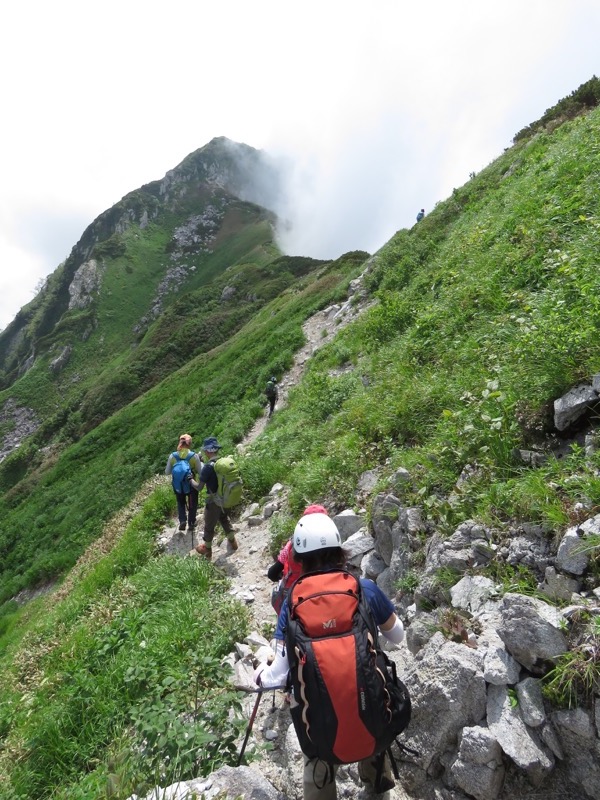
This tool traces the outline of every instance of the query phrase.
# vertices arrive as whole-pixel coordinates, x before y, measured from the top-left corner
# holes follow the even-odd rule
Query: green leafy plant
[[[396,583],[396,589],[403,594],[412,594],[419,584],[419,574],[414,570],[408,570]]]
[[[544,695],[556,705],[570,708],[582,704],[588,704],[600,690],[600,616],[582,609],[571,616],[571,625],[568,635],[570,647],[568,652],[556,659],[555,665],[544,677],[543,689]]]

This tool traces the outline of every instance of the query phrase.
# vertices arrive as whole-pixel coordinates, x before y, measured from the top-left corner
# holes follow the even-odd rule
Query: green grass
[[[154,535],[173,510],[172,492],[166,488],[157,490],[128,525],[108,555],[87,562],[78,580],[60,602],[40,601],[36,613],[20,620],[27,630],[0,691],[0,736],[4,745],[0,757],[0,797],[15,800],[32,796],[105,798],[108,782],[120,786],[121,796],[153,786],[158,773],[173,780],[204,774],[235,758],[235,742],[244,721],[230,711],[239,708],[239,699],[229,687],[222,659],[247,629],[247,610],[229,597],[224,579],[207,561],[169,557],[153,558]]]
[[[596,266],[600,244],[600,208],[594,177],[600,169],[600,115],[596,110],[526,144],[517,145],[436,208],[417,228],[400,232],[378,253],[368,282],[381,302],[317,353],[300,388],[291,394],[287,415],[275,420],[254,450],[262,462],[269,454],[269,468],[291,485],[294,507],[299,511],[303,502],[328,497],[336,508],[352,501],[356,477],[365,469],[384,464],[407,467],[416,476],[420,503],[430,498],[433,519],[443,507],[435,498],[449,494],[466,463],[475,467],[475,478],[464,487],[451,523],[471,513],[505,519],[513,517],[563,524],[568,520],[570,506],[590,493],[593,504],[599,502],[594,472],[581,464],[582,480],[559,491],[547,484],[550,471],[565,476],[572,467],[551,465],[536,474],[520,465],[514,449],[538,444],[552,428],[552,401],[581,379],[589,380],[600,368],[600,274]],[[343,363],[354,366],[354,372],[334,378],[328,372]]]
[[[305,317],[337,296],[339,285],[356,269],[356,257],[349,257],[324,268],[324,274],[310,278],[304,290],[282,295],[255,315],[238,334],[208,354],[199,356],[62,452],[46,469],[30,471],[40,457],[32,445],[21,448],[0,467],[0,486],[4,478],[5,493],[0,504],[4,518],[0,530],[0,552],[3,556],[0,586],[0,602],[8,599],[25,586],[34,586],[51,579],[68,569],[87,545],[97,537],[106,518],[127,503],[143,480],[164,469],[167,456],[182,429],[195,435],[197,441],[212,433],[220,437],[228,449],[240,440],[260,412],[265,382],[270,374],[291,366],[293,355],[303,341],[301,325]],[[248,492],[264,493],[271,487],[249,481]],[[24,528],[21,522],[25,517],[29,523]]]
[[[178,298],[132,350],[120,306],[109,336],[128,344],[108,359],[100,350],[95,366],[61,396],[44,367],[27,373],[14,391],[46,415],[56,405],[40,432],[0,465],[0,601],[0,651],[13,676],[2,697],[0,723],[6,784],[17,798],[30,785],[40,797],[100,797],[111,782],[125,795],[164,772],[165,730],[175,730],[174,775],[205,769],[230,757],[234,731],[223,715],[230,696],[201,719],[183,672],[195,671],[200,635],[215,659],[230,645],[232,612],[211,567],[152,558],[150,530],[168,510],[172,495],[156,493],[155,520],[114,548],[113,556],[76,581],[68,598],[42,625],[42,600],[19,609],[11,599],[19,589],[58,579],[101,534],[105,521],[127,504],[145,480],[161,471],[178,434],[185,429],[199,439],[214,433],[230,452],[263,411],[265,379],[288,369],[303,340],[302,323],[313,311],[345,298],[348,281],[360,272],[366,254],[348,254],[335,262],[306,264],[302,259],[280,258],[262,223],[240,224],[240,208],[226,223],[238,232],[224,241],[209,284],[191,287],[189,296]],[[382,486],[399,466],[411,472],[402,501],[421,507],[427,523],[444,535],[468,518],[492,524],[535,522],[553,536],[600,509],[600,458],[573,445],[569,454],[532,469],[517,457],[518,448],[549,448],[557,441],[552,422],[552,402],[576,383],[600,372],[600,203],[595,176],[600,175],[600,110],[519,142],[432,211],[418,226],[398,232],[377,254],[366,284],[379,302],[320,349],[307,365],[303,379],[241,461],[248,500],[262,498],[277,480],[289,488],[289,508],[272,526],[270,548],[274,555],[306,503],[324,502],[332,512],[355,503],[357,479],[366,469],[379,468]],[[547,690],[554,703],[578,701],[597,689],[597,620],[578,629],[569,657],[559,663]],[[217,318],[224,329],[205,352],[188,352],[174,371],[169,340]],[[156,383],[91,429],[81,402],[104,398],[107,408],[145,379]],[[487,573],[506,588],[535,595],[537,576],[493,562]],[[180,744],[180,720],[191,709],[204,760],[198,765]],[[237,317],[219,301],[225,284],[257,295]],[[19,683],[37,663],[49,679],[27,695]],[[30,324],[46,331],[53,315],[33,303]],[[119,692],[115,707],[102,677],[92,686],[84,676],[100,674],[99,663]],[[58,642],[36,659],[27,656],[32,642]],[[208,584],[217,597],[214,616],[200,597]],[[59,764],[58,741],[81,735]],[[110,278],[113,293],[133,285],[115,271]],[[129,249],[147,247],[150,276],[153,229],[145,242],[126,243]],[[216,660],[201,668],[214,689]],[[87,365],[103,332],[87,340]],[[83,347],[62,377],[72,381]],[[212,642],[203,620],[224,635]],[[590,579],[598,580],[596,542]],[[115,264],[127,261],[114,240]],[[68,317],[56,335],[72,331]],[[202,738],[220,730],[219,743]],[[196,314],[202,292],[204,319]],[[48,292],[58,292],[60,274]],[[88,324],[83,315],[72,326]],[[82,715],[90,707],[90,725]]]

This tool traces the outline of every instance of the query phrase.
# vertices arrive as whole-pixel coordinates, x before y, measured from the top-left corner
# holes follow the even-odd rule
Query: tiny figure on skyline
[[[424,209],[421,209],[418,213],[416,217],[417,222],[421,221],[424,217],[425,215],[425,213]]]

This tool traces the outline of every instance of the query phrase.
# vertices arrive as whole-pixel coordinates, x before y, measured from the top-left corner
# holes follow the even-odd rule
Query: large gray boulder
[[[450,569],[463,573],[468,567],[484,565],[493,557],[493,549],[491,543],[491,533],[483,526],[470,520],[461,524],[449,538],[444,538],[438,535],[432,537],[427,551],[426,570],[427,574],[443,569]]]
[[[495,583],[490,579],[480,575],[473,576],[465,576],[460,580],[450,589],[450,593],[453,607],[468,611],[472,613],[476,613],[485,608],[489,601],[498,597],[498,590]]]
[[[523,525],[512,533],[507,548],[501,549],[501,554],[509,564],[515,567],[521,565],[529,568],[541,576],[551,559],[552,553],[550,538],[542,526],[532,525]]]
[[[488,691],[487,714],[487,723],[490,732],[497,741],[504,752],[518,767],[525,771],[530,782],[535,786],[539,786],[547,775],[551,772],[554,766],[554,755],[546,750],[539,738],[523,722],[518,706],[512,705],[506,686],[490,686]]]
[[[436,633],[422,648],[412,663],[411,671],[403,679],[409,688],[413,705],[411,722],[406,735],[407,744],[420,752],[418,760],[420,767],[431,775],[439,774],[442,769],[440,758],[445,751],[455,748],[463,728],[475,725],[486,717],[486,686],[482,671],[483,663],[482,654],[477,650],[446,640],[441,633]],[[390,657],[396,661],[395,654],[391,652]]]
[[[557,609],[535,598],[510,593],[505,595],[499,605],[501,620],[498,628],[498,632],[508,651],[519,663],[535,675],[543,675],[555,659],[566,652],[568,648],[566,639],[560,629],[560,616]]]
[[[557,430],[562,431],[566,430],[569,426],[583,415],[598,402],[598,394],[593,387],[587,384],[580,384],[570,390],[560,398],[554,401],[554,423]]]
[[[581,529],[577,527],[573,527],[567,530],[560,543],[557,554],[555,563],[557,568],[572,575],[580,576],[584,574],[589,564],[590,553],[586,549],[584,540],[581,534]]]
[[[392,532],[395,525],[398,531],[398,524],[399,512],[402,505],[401,501],[393,495],[389,494],[378,494],[373,501],[372,512],[372,524],[377,550],[387,565],[389,566],[394,546],[394,538]]]
[[[364,514],[356,514],[352,509],[346,509],[335,516],[333,520],[339,532],[343,542],[347,540],[351,536],[366,526],[366,520]]]
[[[503,784],[505,772],[501,747],[488,729],[477,726],[463,729],[457,758],[451,766],[452,777],[458,786],[470,796],[478,800],[495,800],[499,795]]]
[[[363,557],[368,553],[374,550],[374,540],[372,536],[365,532],[357,532],[349,537],[344,544],[344,550],[346,554],[348,562],[353,566],[360,567]]]
[[[248,800],[286,800],[286,796],[280,793],[263,777],[261,773],[247,766],[232,767],[228,766],[223,766],[206,778],[199,778],[180,782],[164,788],[156,788],[142,800],[187,800],[192,797],[201,797],[205,800],[214,800],[217,796],[219,800],[235,800],[241,796]],[[134,795],[127,800],[133,800],[138,797]]]
[[[478,640],[478,645],[482,650],[484,654],[483,674],[487,683],[493,685],[512,685],[518,682],[521,669],[519,663],[507,652],[503,642],[494,629],[486,628]]]
[[[546,716],[543,699],[540,680],[531,677],[527,677],[522,681],[517,684],[515,688],[521,713],[524,723],[530,727],[536,728],[542,725],[546,720]]]
[[[569,779],[574,786],[580,787],[583,792],[582,797],[598,800],[600,796],[600,740],[596,735],[595,726],[591,715],[582,708],[555,712],[551,717],[555,729],[566,757],[566,766]]]

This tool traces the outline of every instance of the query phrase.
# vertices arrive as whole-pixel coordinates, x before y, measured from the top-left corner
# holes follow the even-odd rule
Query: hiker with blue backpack
[[[254,681],[263,689],[278,688],[291,682],[293,693],[290,705],[292,719],[304,757],[304,800],[337,800],[335,777],[338,765],[359,762],[359,777],[379,794],[394,787],[391,767],[397,770],[390,748],[395,739],[408,725],[411,711],[408,690],[396,676],[395,666],[379,646],[377,628],[391,643],[400,644],[405,632],[390,600],[373,581],[356,577],[344,568],[345,558],[340,535],[334,522],[326,513],[304,514],[295,527],[293,538],[294,558],[302,564],[301,576],[290,589],[281,609],[275,634],[274,660],[256,667]]]
[[[199,554],[208,560],[212,560],[212,545],[217,524],[221,525],[226,535],[229,551],[232,552],[238,550],[238,543],[235,536],[235,530],[229,518],[229,510],[241,502],[243,484],[233,457],[219,457],[219,452],[222,448],[215,436],[204,439],[202,447],[205,459],[198,481],[192,479],[192,486],[199,491],[206,487],[207,492],[204,510],[204,520],[203,541],[194,548],[190,554]]]
[[[201,472],[202,464],[200,457],[191,449],[192,443],[192,437],[188,434],[182,434],[178,441],[177,450],[171,453],[168,459],[165,471],[165,475],[171,475],[173,490],[176,496],[179,522],[179,531],[184,532],[186,528],[186,521],[189,529],[193,536],[196,522],[199,492],[192,484],[192,480],[198,478]]]

